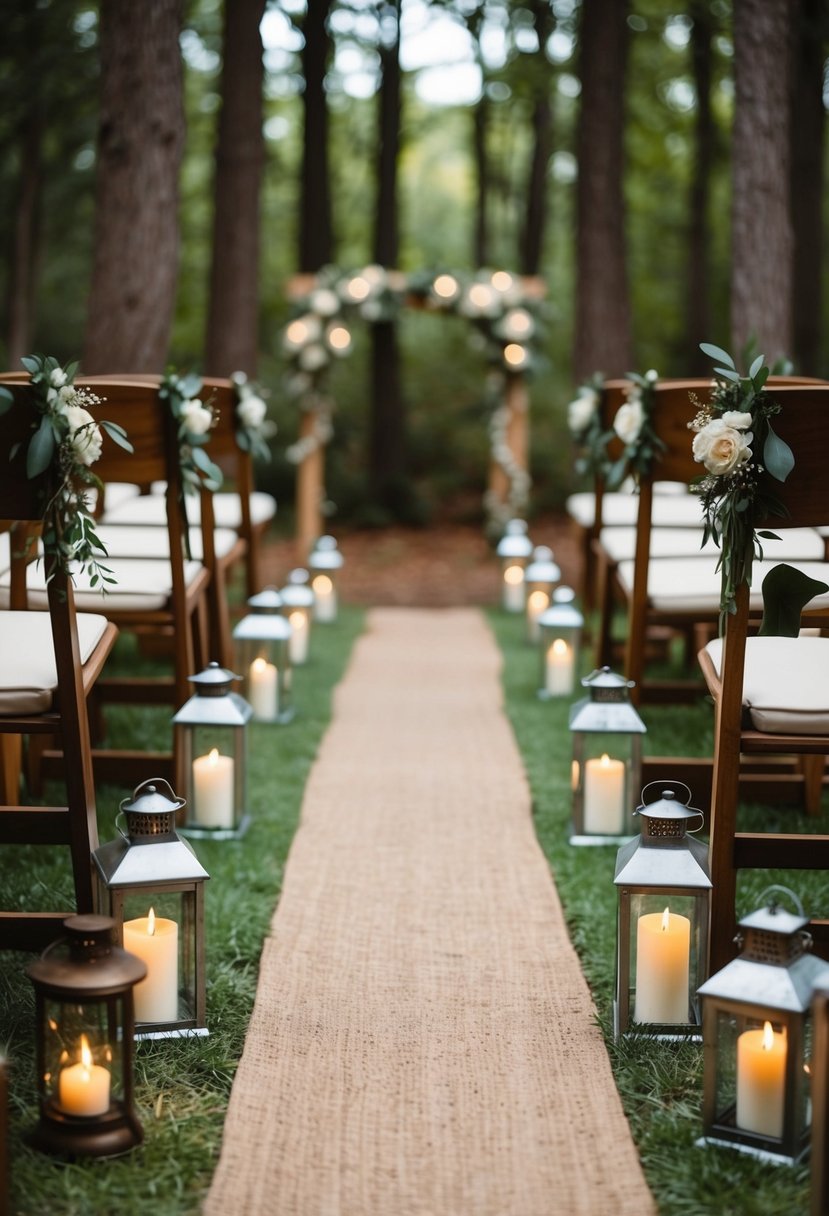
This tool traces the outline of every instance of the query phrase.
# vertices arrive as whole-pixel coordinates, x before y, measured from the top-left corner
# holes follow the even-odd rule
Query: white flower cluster
[[[589,386],[582,386],[579,390],[576,398],[568,405],[567,410],[568,427],[574,436],[580,436],[589,428],[595,416],[599,406],[600,395],[597,390]]]
[[[239,421],[244,428],[255,431],[260,429],[264,423],[267,411],[266,403],[259,394],[256,386],[249,381],[244,372],[235,372],[231,378],[236,387],[238,398],[236,409],[236,414]]]
[[[632,384],[626,391],[626,401],[619,407],[613,422],[613,428],[617,436],[626,446],[630,446],[636,442],[640,435],[645,418],[642,387],[638,384]],[[650,384],[656,383],[659,374],[651,368],[645,375],[645,380]]]
[[[199,436],[206,434],[211,428],[213,424],[213,413],[211,407],[205,404],[198,398],[186,398],[180,404],[180,419],[185,429],[190,435]]]
[[[62,368],[55,368],[50,372],[46,399],[51,411],[65,420],[67,428],[67,437],[74,460],[88,467],[99,459],[102,449],[102,435],[98,425],[87,407],[101,404],[101,398],[88,390],[77,389],[68,381],[66,373]]]
[[[690,426],[696,431],[692,445],[694,461],[701,462],[709,473],[719,476],[729,475],[749,461],[752,455],[751,444],[754,435],[750,429],[753,421],[751,413],[743,411],[727,411],[717,418],[711,418],[703,413]]]

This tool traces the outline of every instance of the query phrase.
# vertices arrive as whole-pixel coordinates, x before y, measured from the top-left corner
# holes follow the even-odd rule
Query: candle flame
[[[260,673],[264,671],[267,665],[267,661],[263,657],[258,657],[251,663],[251,671],[253,672]]]
[[[218,748],[212,748],[208,755],[208,763],[212,766],[217,766],[219,757]]]
[[[772,1025],[769,1021],[765,1021],[763,1029],[762,1048],[765,1051],[771,1051],[774,1045],[774,1034]]]
[[[608,753],[603,753],[600,760],[600,765],[605,768],[609,767],[610,762],[610,758]]]
[[[305,614],[302,612],[292,612],[289,617],[289,621],[293,629],[298,630],[304,629],[306,624]]]
[[[549,604],[549,597],[546,592],[535,590],[529,596],[527,605],[530,612],[538,614],[546,609]]]
[[[551,648],[553,653],[560,656],[566,654],[568,650],[568,646],[565,640],[557,637],[553,642]]]
[[[506,568],[504,572],[504,580],[508,585],[517,586],[523,582],[524,575],[522,566],[513,565]]]
[[[147,932],[148,936],[155,936],[155,917],[154,908],[151,907],[148,914],[147,925]]]
[[[92,1065],[92,1055],[86,1035],[82,1033],[80,1040],[80,1061],[84,1068],[89,1069]]]
[[[670,915],[669,908],[667,905],[663,913],[661,924],[661,930],[664,932],[668,932],[670,925]]]
[[[327,575],[318,575],[313,579],[312,584],[313,589],[317,594],[324,595],[330,594],[333,589],[333,582]]]

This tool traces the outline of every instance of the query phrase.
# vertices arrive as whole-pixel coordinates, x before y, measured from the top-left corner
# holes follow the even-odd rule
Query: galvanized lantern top
[[[242,677],[223,668],[214,660],[204,671],[188,678],[196,687],[196,693],[174,714],[173,723],[177,725],[203,726],[225,726],[232,727],[243,726],[252,718],[252,708],[238,693],[230,691],[232,682]]]
[[[27,967],[26,973],[33,983],[48,996],[57,999],[82,1001],[94,997],[105,998],[127,989],[147,976],[147,965],[141,960],[116,945],[115,922],[112,918],[94,915],[80,915],[67,918],[64,922],[65,937],[49,946],[40,957]]]
[[[575,594],[572,588],[565,586],[560,586],[553,591],[553,603],[539,615],[538,623],[541,628],[579,629],[584,625],[583,616],[574,604]]]
[[[646,726],[629,699],[629,690],[635,684],[612,672],[609,667],[604,667],[581,679],[581,684],[589,690],[589,695],[574,704],[570,711],[569,727],[572,732],[646,734]]]
[[[344,558],[338,548],[336,538],[328,534],[319,538],[309,557],[309,566],[311,570],[327,571],[340,569],[344,563]]]
[[[314,594],[308,583],[308,570],[298,568],[291,571],[288,576],[288,582],[282,589],[280,593],[284,608],[311,608],[314,602]]]
[[[546,546],[537,546],[533,552],[532,560],[525,570],[525,580],[528,584],[532,582],[547,583],[557,582],[561,573],[559,568],[553,559],[553,550]]]
[[[502,558],[514,558],[527,559],[531,557],[533,550],[532,542],[527,534],[527,523],[520,519],[513,519],[507,522],[504,535],[498,543],[496,550],[497,555]]]
[[[210,877],[187,842],[175,831],[175,813],[186,804],[184,799],[177,798],[168,783],[161,778],[146,781],[137,787],[131,798],[121,801],[120,810],[127,820],[127,832],[119,828],[119,837],[100,846],[92,855],[97,868],[108,889],[141,886],[157,887],[166,883],[199,881]]]
[[[247,600],[247,605],[255,614],[276,614],[280,612],[282,605],[282,597],[274,586],[269,586]]]
[[[244,618],[235,625],[233,632],[233,640],[250,640],[258,642],[283,641],[289,641],[292,632],[290,623],[279,611],[274,615],[263,612],[257,612]]]
[[[706,846],[687,835],[689,820],[699,818],[697,829],[703,824],[703,813],[690,806],[691,791],[681,781],[650,782],[642,791],[643,804],[635,810],[643,823],[641,835],[620,848],[617,855],[614,883],[618,886],[654,888],[675,887],[704,890],[712,888]],[[661,796],[648,804],[643,803],[646,792],[655,787],[661,789]],[[670,786],[682,787],[687,793],[688,803],[681,803]]]
[[[811,954],[811,936],[804,931],[809,919],[772,904],[758,910],[739,921],[741,954],[703,984],[699,990],[700,995],[738,1003],[802,1014],[808,1011],[816,984],[829,982],[829,965]]]
[[[122,800],[119,806],[127,821],[127,838],[131,844],[153,843],[163,839],[175,839],[175,819],[177,811],[185,806],[185,799],[177,797],[168,782],[160,777],[142,782],[134,791],[132,797]]]

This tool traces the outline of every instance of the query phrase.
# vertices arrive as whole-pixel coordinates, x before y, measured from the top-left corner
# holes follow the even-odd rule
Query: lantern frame
[[[206,970],[204,884],[210,877],[189,843],[176,832],[175,815],[184,805],[164,779],[155,777],[138,785],[131,798],[122,800],[116,819],[119,837],[100,846],[93,854],[99,882],[99,903],[115,921],[119,945],[135,951],[137,930],[134,925],[130,941],[125,943],[125,927],[152,907],[163,920],[173,919],[177,925],[175,1017],[142,1018],[145,1002],[140,985],[134,999],[135,1033],[138,1039],[206,1036]]]
[[[309,576],[308,571],[302,568],[296,568],[290,572],[287,583],[279,591],[282,602],[281,612],[291,625],[290,654],[292,667],[302,666],[309,660],[314,601],[314,594],[308,582]]]
[[[526,641],[535,646],[539,640],[539,617],[551,607],[554,590],[561,577],[561,570],[554,560],[553,550],[547,546],[538,546],[534,549],[532,559],[525,569],[524,574]]]
[[[635,684],[612,672],[609,667],[604,667],[581,679],[581,685],[588,690],[588,695],[570,706],[569,727],[573,739],[571,773],[572,801],[572,826],[569,844],[577,846],[617,844],[636,835],[633,812],[641,784],[642,740],[647,728],[630,700],[629,691]],[[612,830],[613,824],[598,826],[602,817],[590,803],[587,789],[589,773],[593,781],[593,769],[587,767],[593,759],[603,763],[605,755],[610,760],[608,766],[622,778],[618,819],[619,831]],[[616,818],[616,796],[614,791],[612,810],[611,820]],[[620,760],[623,767],[620,773],[616,766]],[[599,782],[604,780],[601,772],[596,776]],[[618,755],[624,745],[625,756]]]
[[[308,565],[312,592],[314,596],[313,611],[313,619],[319,623],[333,623],[337,621],[339,603],[338,582],[338,575],[344,563],[343,555],[338,548],[336,539],[331,534],[319,537],[309,556]],[[316,585],[321,578],[328,578],[331,584],[330,588]]]
[[[538,617],[539,637],[539,684],[537,693],[538,699],[549,700],[572,696],[580,668],[581,640],[584,618],[575,605],[575,592],[569,587],[562,585],[553,590],[553,604]],[[561,652],[566,662],[551,666],[550,653],[558,641],[567,649]]]
[[[815,990],[812,1006],[813,1028],[813,1042],[811,1076],[812,1108],[811,1139],[811,1172],[812,1216],[825,1216],[829,1211],[829,977]]]
[[[525,605],[524,572],[531,558],[533,550],[532,542],[527,534],[527,523],[519,518],[507,521],[504,534],[495,549],[501,563],[501,605],[503,610],[510,613],[523,613]],[[512,581],[507,579],[507,571],[510,567],[521,571],[520,580]]]
[[[246,601],[251,612],[237,623],[233,631],[237,665],[242,674],[242,694],[251,706],[253,721],[286,724],[296,715],[292,701],[292,671],[290,655],[291,625],[281,612],[282,599],[275,587],[269,587]],[[273,687],[253,688],[252,666],[258,660],[275,668],[276,674]]]
[[[811,1106],[808,1065],[811,1053],[811,1000],[816,985],[829,981],[828,965],[810,954],[811,938],[805,930],[808,920],[771,903],[739,921],[738,943],[742,952],[701,986],[704,1067],[703,1076],[703,1134],[698,1143],[725,1146],[769,1162],[794,1164],[803,1158],[809,1147]],[[769,1097],[760,1105],[750,1087],[754,1073],[746,1045],[745,1065],[740,1063],[740,1040],[748,1030],[761,1033],[767,1022],[771,1027],[770,1053],[765,1069],[765,1094],[772,1092],[769,1075],[774,1055],[778,1055],[774,1088],[783,1089],[772,1110]],[[743,1126],[737,1123],[741,1070],[743,1074]],[[780,1068],[780,1045],[774,1036],[784,1036],[785,1050]],[[749,1119],[756,1124],[752,1130],[744,1126]],[[763,1058],[754,1046],[754,1059]]]
[[[616,988],[613,1010],[614,1038],[642,1034],[665,1040],[701,1039],[697,989],[708,972],[708,944],[711,882],[707,846],[688,834],[704,827],[704,813],[690,805],[692,793],[686,784],[675,779],[650,782],[642,791],[642,802],[635,812],[644,826],[639,836],[621,847],[617,855],[614,880],[618,892],[617,919]],[[684,937],[686,920],[688,940],[685,982],[681,983],[685,960]],[[648,790],[661,791],[650,803],[645,800]],[[687,801],[678,801],[675,790],[683,788]],[[697,828],[688,828],[688,822],[699,817]],[[648,927],[639,923],[642,915],[650,918]],[[653,1016],[636,1018],[637,1010]],[[646,981],[650,991],[646,994],[640,992]],[[643,952],[639,952],[640,928]],[[676,980],[671,991],[670,979]]]
[[[213,661],[203,672],[187,677],[197,690],[173,717],[176,751],[181,756],[185,782],[184,804],[187,809],[186,819],[179,826],[182,833],[188,837],[218,840],[241,839],[251,823],[247,804],[247,727],[253,716],[252,708],[244,698],[231,690],[232,683],[242,678]],[[206,793],[213,780],[207,775],[208,765],[200,766],[197,778],[195,765],[207,758],[202,751],[218,751],[217,764],[224,772],[216,785],[222,784],[222,795],[211,807],[210,816],[218,821],[211,824],[200,811],[198,785]],[[232,761],[231,771],[220,761],[228,759]],[[229,745],[231,756],[219,749]]]
[[[147,974],[144,962],[115,945],[115,925],[111,918],[94,915],[71,916],[64,922],[65,936],[52,944],[25,970],[34,985],[36,1001],[36,1067],[38,1082],[39,1120],[30,1137],[34,1146],[47,1153],[71,1157],[105,1157],[122,1155],[143,1141],[143,1129],[135,1113],[133,1095],[133,988]],[[97,1070],[110,1073],[106,1088],[106,1109],[84,1113],[68,1110],[61,1077],[70,1070],[81,1069],[83,1085],[73,1087],[73,1104],[88,1104],[100,1095],[101,1077]],[[67,1047],[55,1038],[70,1024],[71,1045]],[[76,1049],[81,1054],[81,1062],[71,1064]]]

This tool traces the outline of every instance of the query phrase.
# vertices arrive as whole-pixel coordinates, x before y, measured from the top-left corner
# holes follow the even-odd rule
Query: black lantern
[[[100,901],[115,921],[121,944],[146,964],[147,976],[135,989],[135,1029],[141,1037],[172,1037],[206,1033],[205,1012],[204,882],[210,877],[187,842],[181,839],[175,828],[176,813],[184,806],[184,800],[178,799],[166,781],[157,777],[138,786],[130,799],[122,800],[116,822],[121,836],[99,847],[93,855],[101,885]],[[122,816],[126,822],[126,831],[117,822]]]
[[[36,1046],[40,1117],[32,1137],[35,1146],[49,1153],[71,1156],[105,1157],[122,1154],[143,1141],[143,1132],[133,1107],[133,988],[147,974],[144,962],[115,945],[115,923],[108,917],[88,915],[71,917],[64,922],[66,935],[26,969],[36,995]]]
[[[525,602],[527,641],[534,645],[538,643],[540,635],[539,618],[551,606],[553,592],[560,579],[560,570],[554,559],[553,550],[546,546],[538,546],[534,549],[532,560],[524,571]]]
[[[291,698],[292,677],[290,652],[291,626],[282,613],[282,598],[274,587],[269,587],[248,600],[249,613],[234,627],[233,636],[236,648],[236,660],[243,679],[243,694],[251,706],[254,721],[286,723],[292,720],[294,713]]]
[[[533,551],[532,543],[527,534],[527,523],[519,519],[512,519],[506,525],[505,532],[498,544],[496,551],[501,563],[502,587],[502,606],[505,611],[513,613],[523,612],[525,603],[524,572]]]
[[[280,591],[282,602],[282,612],[291,626],[290,647],[291,664],[295,667],[304,665],[309,658],[311,628],[313,616],[314,594],[309,584],[308,570],[299,568],[291,571],[286,584]]]
[[[629,690],[634,684],[605,667],[580,680],[590,693],[571,707],[569,724],[573,740],[572,780],[573,800],[573,824],[570,844],[581,845],[619,843],[619,838],[635,834],[633,810],[641,783],[641,739],[647,728],[629,698]]]
[[[694,831],[704,826],[704,814],[690,805],[691,791],[681,781],[650,782],[642,792],[642,804],[636,811],[642,825],[640,836],[622,846],[617,854],[615,878],[618,894],[616,993],[614,1008],[614,1036],[642,1031],[664,1038],[700,1037],[696,992],[707,971],[709,909],[711,884],[706,846],[689,836],[689,821],[699,819]],[[660,795],[649,803],[644,799],[649,790],[658,790]],[[682,787],[687,797],[685,802],[678,801],[674,790]]]
[[[543,700],[571,696],[574,690],[580,662],[581,634],[584,621],[582,615],[574,605],[575,593],[570,587],[560,586],[553,591],[553,603],[538,618],[540,662],[538,697]]]
[[[338,574],[344,563],[343,555],[338,548],[336,538],[326,534],[318,539],[309,557],[308,563],[311,579],[311,588],[314,596],[313,609],[313,620],[322,623],[331,623],[336,621],[338,612],[338,595],[337,582]]]
[[[250,821],[247,809],[247,726],[252,717],[252,707],[238,694],[231,691],[231,685],[239,676],[213,662],[202,672],[189,678],[196,688],[195,694],[178,710],[173,719],[177,749],[182,757],[187,784],[184,800],[187,806],[187,815],[182,831],[189,836],[218,839],[237,839],[244,835]]]
[[[812,1052],[810,1015],[813,992],[818,984],[829,982],[829,966],[809,953],[812,938],[805,931],[808,920],[773,903],[739,921],[741,954],[701,985],[704,1062],[703,1091],[703,1143],[725,1145],[770,1161],[797,1162],[808,1148],[811,1113],[810,1070]]]

